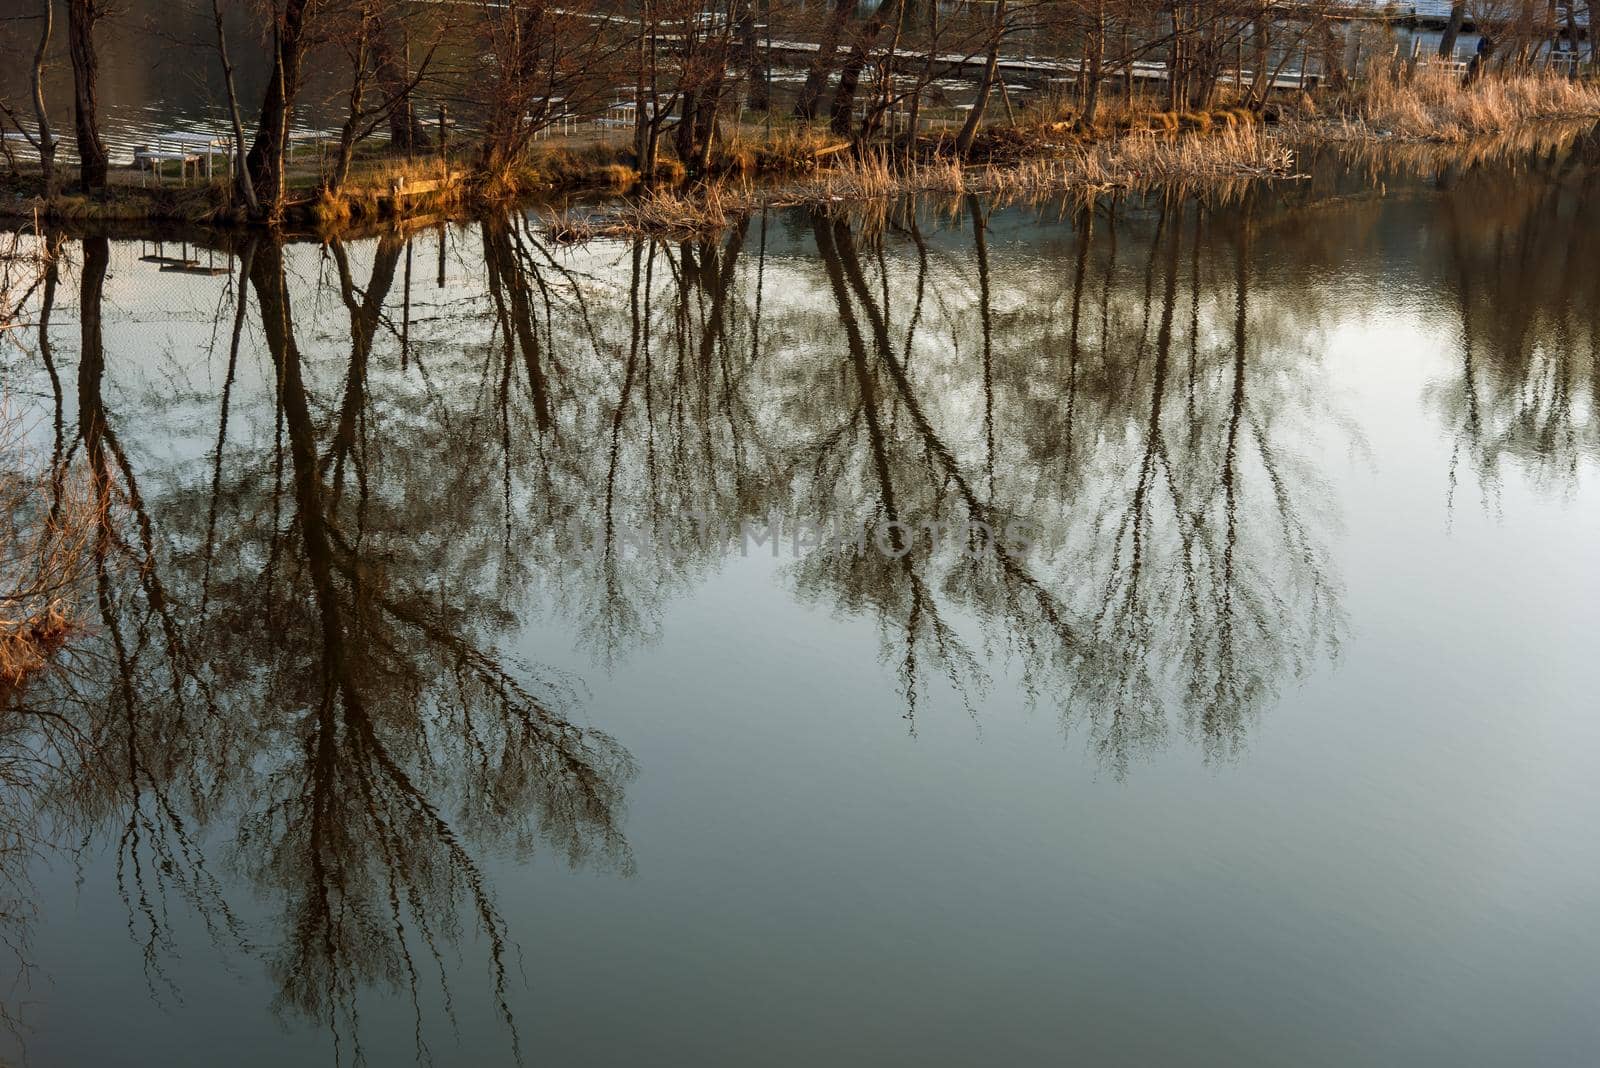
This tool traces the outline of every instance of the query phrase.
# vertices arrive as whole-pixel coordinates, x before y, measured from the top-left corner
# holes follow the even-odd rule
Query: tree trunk
[[[823,91],[832,72],[834,59],[843,29],[852,5],[852,0],[834,0],[828,20],[825,24],[818,51],[813,58],[806,79],[797,98],[793,111],[794,117],[806,120],[815,119]]]
[[[702,96],[695,125],[696,145],[691,168],[696,177],[709,172],[712,152],[719,135],[722,86],[720,82]]]
[[[999,51],[1003,42],[1006,19],[1007,0],[997,0],[994,17],[994,25],[989,44],[987,56],[976,99],[957,138],[956,147],[958,154],[965,157],[969,152],[974,141],[996,79]]]
[[[1463,23],[1465,14],[1465,0],[1454,0],[1451,7],[1449,16],[1438,46],[1438,56],[1447,59],[1453,58],[1456,41]]]
[[[232,167],[235,187],[243,200],[250,215],[259,216],[260,206],[247,173],[244,134],[231,60],[227,48],[221,5],[221,0],[212,0],[212,7],[219,59],[222,69],[233,134],[233,162]]]
[[[290,120],[300,84],[306,21],[312,0],[286,0],[283,10],[275,20],[272,31],[273,63],[261,108],[255,139],[247,158],[247,170],[258,200],[274,214],[281,208],[284,189],[284,160]]]
[[[1576,0],[1567,0],[1565,20],[1567,35],[1570,41],[1572,51],[1569,58],[1570,64],[1567,71],[1569,77],[1577,77],[1577,64],[1580,30],[1576,17]]]
[[[894,27],[882,65],[879,92],[868,109],[855,140],[858,146],[875,136],[883,121],[885,114],[899,107],[899,51],[904,34],[908,8],[906,0],[895,0],[895,18]]]
[[[830,129],[841,136],[848,136],[852,130],[855,99],[861,74],[865,67],[870,53],[878,37],[898,6],[897,0],[880,0],[851,50],[847,60],[841,71],[839,82],[834,94],[830,111]]]
[[[1265,15],[1257,18],[1252,29],[1255,68],[1249,96],[1249,104],[1253,107],[1264,103],[1270,90],[1269,73],[1269,23]]]
[[[1173,2],[1170,8],[1171,41],[1167,63],[1168,84],[1167,89],[1167,111],[1177,111],[1183,98],[1183,73],[1185,61],[1183,27],[1178,3]]]
[[[929,32],[922,71],[913,90],[907,119],[906,156],[908,161],[913,158],[918,137],[921,114],[921,98],[926,87],[932,80],[933,65],[939,37],[938,0],[928,0]]]
[[[746,105],[751,111],[764,112],[770,108],[769,75],[766,63],[758,42],[756,30],[755,0],[742,0],[739,21],[740,48],[746,73]],[[770,2],[767,6],[766,19],[771,21]]]
[[[37,130],[36,148],[39,156],[46,199],[54,197],[58,190],[55,160],[57,143],[47,114],[43,86],[44,61],[53,30],[53,0],[40,0],[43,25],[32,65],[31,85]]]
[[[654,180],[656,167],[656,143],[659,127],[656,121],[655,72],[655,58],[656,41],[651,0],[643,0],[641,7],[641,20],[636,44],[635,115],[634,141],[635,165],[643,182]]]
[[[97,0],[68,0],[68,25],[69,45],[74,77],[75,103],[75,131],[80,164],[80,177],[84,190],[104,189],[107,183],[108,159],[106,150],[99,136],[97,106],[98,61],[94,43],[95,24],[104,13]]]
[[[328,193],[338,193],[347,179],[353,162],[353,155],[362,93],[360,89],[353,88],[351,94],[351,111],[341,128],[334,167],[327,184]]]
[[[347,179],[353,160],[353,154],[359,126],[362,120],[368,74],[368,62],[375,29],[379,29],[364,10],[355,44],[355,53],[351,60],[351,80],[348,95],[348,115],[341,128],[334,170],[328,181],[327,189],[336,194]]]
[[[1106,12],[1104,0],[1100,0],[1096,7],[1094,28],[1090,35],[1087,68],[1087,83],[1082,118],[1085,127],[1092,128],[1097,120],[1105,47]]]
[[[695,127],[699,114],[699,94],[693,88],[682,92],[680,100],[680,116],[675,132],[674,150],[687,169],[691,164],[695,155],[695,143],[694,139]]]
[[[412,77],[409,36],[403,26],[398,32],[400,42],[398,48],[393,38],[396,33],[383,23],[382,7],[378,7],[373,14],[375,24],[372,34],[373,57],[376,77],[387,107],[391,149],[410,155],[429,149],[431,142],[417,113],[412,97]]]

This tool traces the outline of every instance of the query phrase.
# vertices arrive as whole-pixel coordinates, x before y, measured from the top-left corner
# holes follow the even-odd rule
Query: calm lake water
[[[100,70],[101,132],[114,166],[131,166],[133,149],[160,134],[175,130],[226,132],[229,128],[226,91],[215,49],[215,29],[209,0],[120,0],[106,7],[110,16],[100,23],[96,41]],[[31,60],[38,41],[33,0],[13,0],[0,17],[0,52],[8,61],[0,66],[0,96],[22,109],[31,127]],[[246,125],[250,129],[271,69],[271,50],[261,42],[259,28],[243,5],[225,4],[225,23]],[[63,158],[75,159],[72,70],[67,46],[65,9],[57,14],[46,66],[45,96]],[[344,66],[320,55],[308,71],[310,83],[296,110],[295,127],[300,132],[337,130],[346,113],[337,100],[337,79],[331,72]],[[24,161],[36,158],[31,150],[15,144],[11,146]]]
[[[1514,167],[1455,170],[1430,181],[1352,171],[1202,204],[1179,198],[993,211],[975,200],[853,217],[801,210],[759,218],[713,242],[552,245],[523,217],[322,245],[71,238],[49,291],[48,328],[0,340],[5,387],[40,452],[104,471],[112,494],[80,608],[92,626],[23,702],[81,725],[91,743],[8,791],[45,822],[35,857],[7,857],[6,921],[34,970],[9,996],[33,1064],[513,1063],[852,1064],[1578,1065],[1600,1051],[1600,722],[1593,699],[1600,586],[1596,347],[1600,332],[1600,176],[1578,146]],[[820,527],[866,549],[811,545]]]

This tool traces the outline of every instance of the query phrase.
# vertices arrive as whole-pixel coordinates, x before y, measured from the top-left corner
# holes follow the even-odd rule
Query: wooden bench
[[[141,147],[134,152],[134,162],[143,172],[142,178],[146,180],[151,173],[155,174],[157,185],[162,184],[163,178],[162,167],[164,163],[175,161],[180,162],[180,181],[186,183],[191,163],[198,177],[201,160],[201,156],[186,151],[158,150]]]

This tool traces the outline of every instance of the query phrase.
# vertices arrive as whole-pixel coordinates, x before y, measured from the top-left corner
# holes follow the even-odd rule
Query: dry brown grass
[[[794,181],[772,185],[727,182],[709,183],[687,190],[657,188],[634,199],[587,214],[557,214],[547,217],[546,231],[563,242],[635,234],[682,237],[718,232],[740,217],[764,208],[814,204],[879,202],[906,195],[958,196],[978,192],[1001,202],[1036,199],[1064,193],[1171,185],[1195,191],[1234,191],[1242,182],[1289,175],[1293,166],[1293,152],[1256,124],[1247,123],[1203,133],[1170,135],[1141,130],[1104,142],[1057,146],[1054,155],[1014,163],[967,166],[947,157],[900,165],[880,153],[847,159]]]
[[[776,127],[769,136],[763,132],[742,129],[735,135],[730,150],[741,155],[748,155],[753,161],[752,173],[794,175],[817,168],[819,156],[838,149],[844,139],[826,129],[811,125],[786,122]]]
[[[327,227],[357,220],[396,214],[430,213],[446,210],[462,202],[466,188],[461,172],[438,159],[405,159],[399,157],[362,163],[337,191],[321,190],[311,209],[316,220]],[[438,186],[432,192],[396,199],[395,189],[434,184]]]
[[[1600,116],[1600,85],[1547,71],[1487,76],[1467,85],[1453,67],[1423,63],[1407,78],[1404,71],[1370,70],[1344,102],[1343,113],[1336,122],[1314,124],[1300,132],[1318,136],[1351,139],[1380,138],[1457,143],[1484,137],[1500,137],[1536,124]]]
[[[667,188],[656,188],[614,210],[601,225],[600,233],[645,233],[673,237],[690,237],[723,231],[741,214],[747,214],[760,206],[760,201],[747,184],[711,183],[686,191]]]
[[[853,162],[817,175],[803,186],[791,187],[793,200],[856,200],[907,193],[961,194],[975,192],[1005,199],[1026,198],[1083,189],[1179,184],[1192,188],[1251,179],[1286,176],[1293,167],[1291,150],[1254,124],[1227,127],[1208,134],[1171,135],[1139,130],[1111,140],[1070,144],[1050,155],[999,165],[964,167],[949,158],[897,169],[878,157]]]

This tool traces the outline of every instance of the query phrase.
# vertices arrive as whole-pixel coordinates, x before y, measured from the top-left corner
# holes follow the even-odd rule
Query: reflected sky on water
[[[1595,174],[1582,141],[1511,168],[1471,168],[1366,194],[1367,176],[1258,190],[1223,203],[1159,197],[1001,211],[975,200],[854,214],[798,210],[756,218],[713,241],[552,245],[523,217],[318,244],[68,236],[34,300],[32,328],[0,346],[7,389],[64,488],[97,502],[92,567],[76,597],[89,628],[19,710],[73,727],[7,795],[40,818],[43,839],[11,866],[6,919],[36,968],[16,1007],[35,1064],[339,1061],[469,1063],[841,1063],[1574,1064],[1595,1048],[1600,870],[1588,823],[1600,809],[1590,647],[1597,613]],[[738,530],[781,523],[863,532],[864,551],[799,551],[788,535],[741,550]]]

